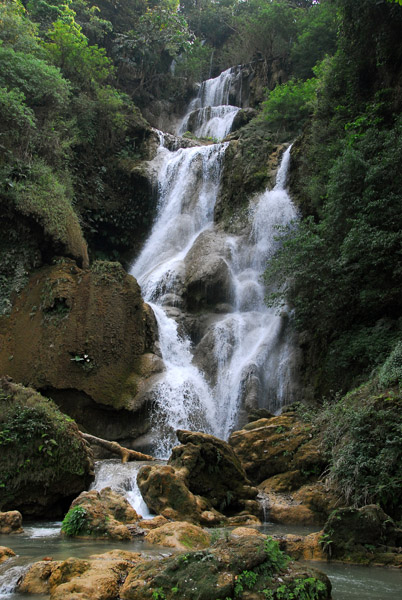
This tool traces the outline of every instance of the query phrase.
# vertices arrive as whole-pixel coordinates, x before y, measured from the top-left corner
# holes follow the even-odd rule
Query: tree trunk
[[[105,448],[111,452],[118,455],[123,463],[130,461],[153,461],[157,459],[149,455],[138,452],[121,446],[116,442],[103,439],[94,436],[86,433],[80,432],[83,438],[90,443],[101,446]]]

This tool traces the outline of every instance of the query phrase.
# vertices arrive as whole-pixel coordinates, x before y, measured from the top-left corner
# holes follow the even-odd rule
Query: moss
[[[57,409],[53,402],[37,393],[33,389],[14,384],[3,378],[0,383],[0,507],[27,507],[38,502],[38,496],[45,502],[47,496],[50,504],[64,497],[68,497],[76,491],[81,491],[90,482],[92,471],[92,459],[85,443],[79,433],[76,424]]]

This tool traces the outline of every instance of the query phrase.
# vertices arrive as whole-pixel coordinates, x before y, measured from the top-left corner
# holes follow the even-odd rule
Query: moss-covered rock
[[[258,491],[251,486],[237,457],[227,443],[208,434],[178,430],[177,435],[181,445],[173,448],[168,465],[145,466],[138,473],[137,482],[146,503],[151,510],[170,519],[182,520],[209,525],[219,524],[225,517],[239,513],[246,514],[260,514],[260,506],[255,500]]]
[[[132,539],[139,531],[136,525],[141,518],[124,497],[110,488],[104,488],[99,492],[95,490],[81,493],[73,502],[63,521],[62,532],[71,537],[89,537],[122,540]]]
[[[124,600],[145,600],[149,598],[162,598],[169,600],[179,597],[183,600],[216,600],[224,598],[250,598],[250,592],[255,600],[262,600],[268,597],[275,598],[275,590],[281,585],[290,593],[297,585],[307,587],[312,584],[316,592],[316,598],[320,600],[330,598],[331,585],[327,577],[314,570],[293,564],[288,564],[277,543],[272,540],[266,541],[257,536],[243,536],[225,541],[219,541],[209,549],[141,563],[131,570],[120,592],[120,597]]]
[[[33,275],[15,303],[10,317],[0,320],[0,372],[26,384],[48,392],[64,410],[91,433],[100,437],[119,439],[134,437],[146,431],[146,421],[143,407],[149,381],[164,368],[161,359],[155,354],[156,326],[152,311],[142,300],[139,286],[133,277],[127,275],[119,263],[95,262],[90,270],[81,270],[72,260],[64,259],[52,266],[44,267]]]
[[[15,554],[14,551],[9,548],[4,546],[0,546],[0,564],[6,561],[10,558],[11,558],[16,555]]]
[[[146,535],[145,540],[149,543],[167,547],[176,548],[180,550],[194,550],[206,548],[210,545],[211,536],[208,532],[199,527],[187,522],[175,522],[165,524],[151,531]]]
[[[25,516],[59,516],[74,497],[89,485],[93,478],[93,463],[92,454],[79,432],[75,423],[59,411],[54,403],[31,389],[13,383],[4,378],[0,382],[0,508],[4,510],[17,509]]]

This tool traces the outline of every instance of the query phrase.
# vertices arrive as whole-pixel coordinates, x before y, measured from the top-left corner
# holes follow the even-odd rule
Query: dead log
[[[123,447],[115,441],[111,441],[99,438],[90,434],[79,432],[85,440],[92,444],[98,445],[105,448],[111,452],[120,456],[122,463],[125,463],[131,461],[153,461],[157,459],[149,455],[139,452]]]

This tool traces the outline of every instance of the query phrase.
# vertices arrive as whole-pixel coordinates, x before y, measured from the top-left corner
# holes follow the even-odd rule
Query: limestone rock
[[[161,527],[166,524],[169,523],[168,519],[167,519],[161,515],[148,519],[143,519],[141,522],[141,527],[146,531],[155,529]]]
[[[19,511],[15,510],[16,511],[0,512],[0,534],[17,534],[23,532],[22,523],[22,516]]]
[[[260,536],[249,535],[219,541],[209,549],[181,554],[159,560],[152,560],[138,565],[131,570],[120,591],[121,600],[146,600],[155,597],[155,590],[162,597],[171,600],[178,597],[182,600],[216,600],[228,597],[232,598],[235,594],[234,590],[237,582],[241,583],[241,576],[244,571],[256,571],[257,575],[251,596],[257,600],[262,600],[266,597],[262,590],[268,588],[274,590],[280,585],[291,585],[296,578],[318,577],[324,584],[324,591],[317,596],[320,600],[330,599],[331,584],[326,576],[301,565],[293,565],[285,570],[270,571],[269,557],[264,549],[264,539]],[[264,566],[268,567],[268,574],[264,575]]]
[[[247,474],[254,483],[260,483],[267,479],[279,474],[299,470],[298,478],[294,474],[289,480],[288,491],[313,477],[317,477],[322,471],[326,463],[319,449],[317,442],[313,439],[309,426],[301,422],[292,411],[269,419],[264,418],[246,425],[244,429],[235,432],[229,437],[229,442],[242,462]],[[284,492],[283,482],[281,488]]]
[[[326,560],[329,558],[323,549],[322,540],[323,531],[313,533],[306,536],[302,536],[291,534],[287,534],[279,539],[280,548],[296,560],[312,560],[316,561],[321,560]]]
[[[121,583],[131,568],[143,559],[140,554],[116,550],[103,554],[91,556],[88,560],[70,558],[64,561],[38,562],[33,565],[24,576],[17,589],[22,593],[39,594],[50,594],[51,600],[107,600],[117,600]]]
[[[193,550],[205,548],[209,546],[211,537],[209,533],[199,527],[186,522],[175,522],[173,523],[168,523],[151,531],[146,535],[145,540],[149,543],[174,548],[181,550]]]
[[[209,525],[217,524],[227,516],[243,512],[249,514],[259,514],[260,510],[259,504],[254,500],[258,491],[251,486],[238,459],[228,444],[208,434],[178,430],[177,435],[182,445],[173,448],[168,465],[145,466],[139,472],[137,480],[141,493],[150,510],[174,520],[182,520]]]
[[[15,554],[10,548],[4,546],[0,546],[0,564],[6,561],[10,558],[16,555]]]
[[[62,259],[58,264],[42,268],[34,274],[15,302],[10,318],[0,320],[0,370],[16,380],[39,389],[46,389],[63,410],[86,428],[92,434],[111,439],[134,437],[145,431],[145,414],[139,415],[144,406],[144,384],[163,369],[163,363],[157,355],[157,330],[153,312],[142,300],[140,289],[134,278],[126,273],[119,263],[96,261],[89,270],[81,270],[72,260]]]
[[[138,524],[140,517],[124,497],[110,488],[104,488],[99,492],[96,490],[81,493],[73,502],[63,522],[62,530],[68,535],[75,535],[81,537],[85,537],[89,536],[97,538],[104,538],[121,540],[124,539],[132,539],[134,533],[130,526]],[[82,511],[83,517],[81,526],[78,531],[72,532],[68,525],[71,516],[79,506]]]

